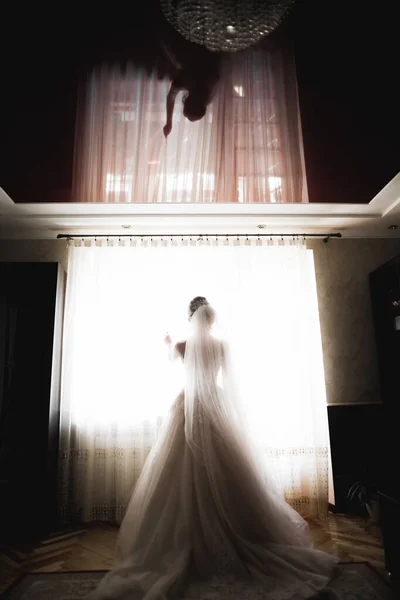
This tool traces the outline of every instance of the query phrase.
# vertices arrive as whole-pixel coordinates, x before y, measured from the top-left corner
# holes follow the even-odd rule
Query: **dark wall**
[[[400,330],[395,328],[395,318],[400,316],[400,257],[396,257],[370,274],[370,283],[376,343],[378,352],[378,360],[382,397],[387,406],[392,410],[396,410],[399,398],[400,339]]]
[[[149,65],[158,59],[160,31],[164,26],[158,0],[149,0],[145,3],[120,3],[114,14],[89,4],[75,12],[66,5],[53,12],[34,4],[31,13],[24,7],[24,18],[9,5],[3,13],[2,91],[0,121],[0,184],[15,202],[69,201],[71,193],[74,136],[78,81],[94,62],[102,58],[122,58],[133,55],[139,63]],[[395,46],[397,35],[390,35],[395,21],[389,4],[362,6],[362,12],[331,2],[299,1],[291,17],[289,34],[295,45],[310,202],[368,202],[396,174],[400,163],[399,142],[398,96],[395,87],[398,50]]]
[[[0,263],[0,385],[0,543],[9,540],[29,541],[53,526],[56,518],[56,476],[58,453],[59,398],[51,405],[52,360],[58,269],[58,263]]]
[[[400,330],[395,327],[395,318],[400,316],[400,255],[371,273],[370,284],[379,370],[382,396],[385,409],[384,418],[385,436],[382,445],[385,459],[382,463],[382,468],[385,484],[382,491],[394,497],[400,502],[400,481],[398,465],[400,456],[399,445],[399,419],[398,415],[399,389],[400,341]]]
[[[398,445],[399,432],[398,417],[400,348],[400,330],[395,329],[395,317],[400,315],[400,257],[396,257],[373,271],[370,275],[370,291],[380,376],[381,404],[328,406],[336,510],[346,512],[355,510],[356,506],[348,501],[347,494],[350,486],[358,481],[400,502],[400,481],[398,465],[400,456]]]
[[[400,255],[373,270],[369,276],[370,299],[372,308],[376,348],[380,375],[380,394],[376,401],[382,400],[380,404],[362,404],[329,406],[328,410],[331,445],[336,510],[345,512],[356,510],[357,506],[348,501],[347,494],[350,486],[358,481],[400,502],[400,481],[398,465],[400,456],[398,444],[399,432],[398,404],[399,398],[400,329],[396,329],[395,318],[400,316]]]

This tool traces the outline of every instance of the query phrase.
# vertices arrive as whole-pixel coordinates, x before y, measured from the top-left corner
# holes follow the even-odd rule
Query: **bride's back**
[[[183,341],[176,344],[176,349],[185,364],[189,358],[193,359],[197,369],[200,369],[211,376],[216,377],[223,366],[225,354],[225,343],[211,335],[207,335],[197,339],[188,341]],[[189,348],[190,358],[187,353],[188,348]]]

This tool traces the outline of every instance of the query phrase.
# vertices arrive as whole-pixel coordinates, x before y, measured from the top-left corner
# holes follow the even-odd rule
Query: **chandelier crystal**
[[[277,28],[287,15],[295,0],[160,0],[162,9],[168,22],[185,38],[190,41],[203,46],[212,51],[219,52],[234,52],[242,50],[258,42]]]

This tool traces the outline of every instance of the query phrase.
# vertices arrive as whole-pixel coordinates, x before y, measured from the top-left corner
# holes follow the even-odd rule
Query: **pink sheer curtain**
[[[223,57],[220,81],[212,104],[201,121],[192,123],[183,117],[181,95],[177,96],[172,134],[165,141],[162,130],[165,123],[165,104],[170,82],[129,64],[125,67],[102,65],[93,70],[84,87],[78,114],[74,174],[73,200],[78,202],[139,203],[171,202],[176,203],[290,203],[307,202],[294,61],[290,52],[282,49],[272,51],[257,49]]]

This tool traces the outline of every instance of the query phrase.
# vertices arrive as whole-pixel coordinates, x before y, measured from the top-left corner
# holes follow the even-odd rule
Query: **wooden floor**
[[[33,548],[4,548],[0,550],[0,595],[24,572],[37,572],[107,570],[113,566],[115,542],[118,530],[116,526],[99,523],[87,525],[84,529],[65,532],[46,539]],[[385,577],[384,558],[379,528],[370,526],[365,519],[330,514],[324,523],[310,522],[311,539],[315,547],[336,556],[343,562],[360,562],[367,561]]]

